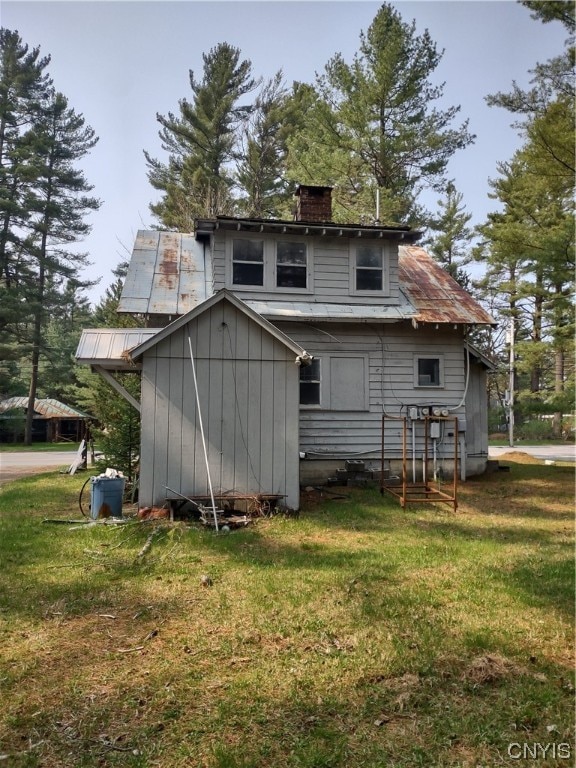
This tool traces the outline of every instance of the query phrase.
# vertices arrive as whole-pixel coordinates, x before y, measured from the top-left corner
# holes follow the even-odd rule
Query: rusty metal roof
[[[81,419],[88,418],[87,414],[52,398],[46,398],[42,399],[35,399],[34,404],[34,411],[40,417],[45,419],[60,418],[68,418]],[[22,409],[27,409],[29,400],[27,396],[19,397],[16,396],[0,401],[0,414],[13,410]]]
[[[207,277],[211,281],[205,270],[204,245],[196,240],[193,235],[170,232],[148,231],[140,230],[137,235],[128,271],[117,311],[134,314],[146,314],[180,316],[207,298]]]
[[[272,319],[314,315],[314,319],[359,321],[364,320],[398,321],[408,318],[420,323],[495,324],[493,320],[474,298],[467,292],[421,247],[410,245],[399,245],[399,274],[400,296],[398,304],[394,306],[348,304],[344,295],[339,303],[293,302],[282,301],[281,296],[246,302],[262,316]],[[125,313],[169,316],[173,319],[183,315],[212,296],[212,268],[209,245],[196,241],[193,235],[154,231],[139,231],[119,305],[119,311]],[[244,220],[220,218],[210,223],[238,225]],[[102,359],[115,358],[114,354],[107,353]],[[283,222],[266,222],[271,226]],[[251,224],[259,223],[250,219]]]
[[[494,325],[495,321],[470,294],[466,291],[421,247],[413,246],[399,246],[399,282],[408,299],[416,310],[414,321],[424,323],[486,324]]]

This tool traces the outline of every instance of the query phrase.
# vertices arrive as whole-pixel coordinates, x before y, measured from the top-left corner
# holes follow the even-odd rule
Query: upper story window
[[[239,239],[234,239],[232,249],[232,281],[234,285],[264,286],[264,244],[262,240]]]
[[[372,291],[379,292],[383,290],[384,286],[384,275],[382,247],[374,245],[360,245],[356,247],[355,258],[355,291]]]
[[[313,280],[310,247],[307,243],[288,238],[276,239],[253,239],[249,237],[235,236],[228,244],[228,262],[226,278],[227,284],[232,288],[242,286],[271,292],[276,291],[303,293],[312,293]]]
[[[307,288],[308,277],[307,252],[305,243],[289,241],[278,241],[276,245],[276,287]]]

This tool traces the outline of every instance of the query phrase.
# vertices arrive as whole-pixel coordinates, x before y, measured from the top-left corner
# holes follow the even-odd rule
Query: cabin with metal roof
[[[32,428],[32,441],[37,442],[55,442],[68,441],[78,443],[85,437],[87,423],[90,417],[86,413],[60,402],[53,398],[37,398],[34,402],[34,408]],[[24,396],[16,396],[0,401],[0,442],[17,442],[23,438],[25,416],[28,408],[29,398]]]
[[[198,416],[192,404],[191,367],[197,354],[204,381],[198,382],[201,398],[197,412],[205,411],[211,434],[209,464],[213,468],[220,491],[279,493],[297,507],[295,485],[324,481],[348,460],[361,460],[374,469],[381,467],[382,418],[409,417],[413,465],[424,451],[422,422],[428,412],[457,417],[457,428],[439,433],[433,446],[440,457],[453,455],[453,445],[458,444],[460,476],[483,472],[488,456],[485,378],[489,362],[468,343],[472,327],[494,324],[490,315],[417,244],[420,233],[407,227],[332,223],[330,187],[300,186],[294,221],[220,217],[198,220],[194,234],[139,231],[118,309],[141,319],[140,329],[92,329],[83,332],[76,358],[111,379],[115,370],[142,370],[142,400],[134,404],[144,414],[141,453],[141,503],[158,504],[167,485],[189,495],[206,485],[206,471],[190,456],[198,438]],[[397,434],[388,445],[391,462],[404,450]],[[273,471],[263,469],[272,450]],[[274,453],[278,444],[283,444],[281,459]]]

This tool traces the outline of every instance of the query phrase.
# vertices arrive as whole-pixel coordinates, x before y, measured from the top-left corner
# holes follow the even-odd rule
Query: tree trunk
[[[32,435],[34,408],[38,385],[38,379],[42,332],[43,296],[44,292],[45,274],[43,263],[39,271],[38,279],[39,287],[35,312],[32,345],[32,366],[29,389],[24,438],[24,445],[32,445]],[[45,250],[45,243],[43,247]]]
[[[565,356],[563,349],[557,349],[555,353],[555,393],[561,396],[564,392]],[[561,411],[554,413],[552,422],[553,428],[553,434],[555,438],[562,438],[562,429],[563,415]]]

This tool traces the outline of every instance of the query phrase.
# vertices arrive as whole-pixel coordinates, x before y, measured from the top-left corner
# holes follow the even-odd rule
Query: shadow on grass
[[[511,590],[520,597],[527,606],[550,609],[560,612],[569,622],[574,620],[574,600],[575,588],[574,559],[572,554],[564,558],[545,562],[543,558],[533,557],[527,558],[518,561],[510,567],[496,572],[492,577],[500,580]]]

